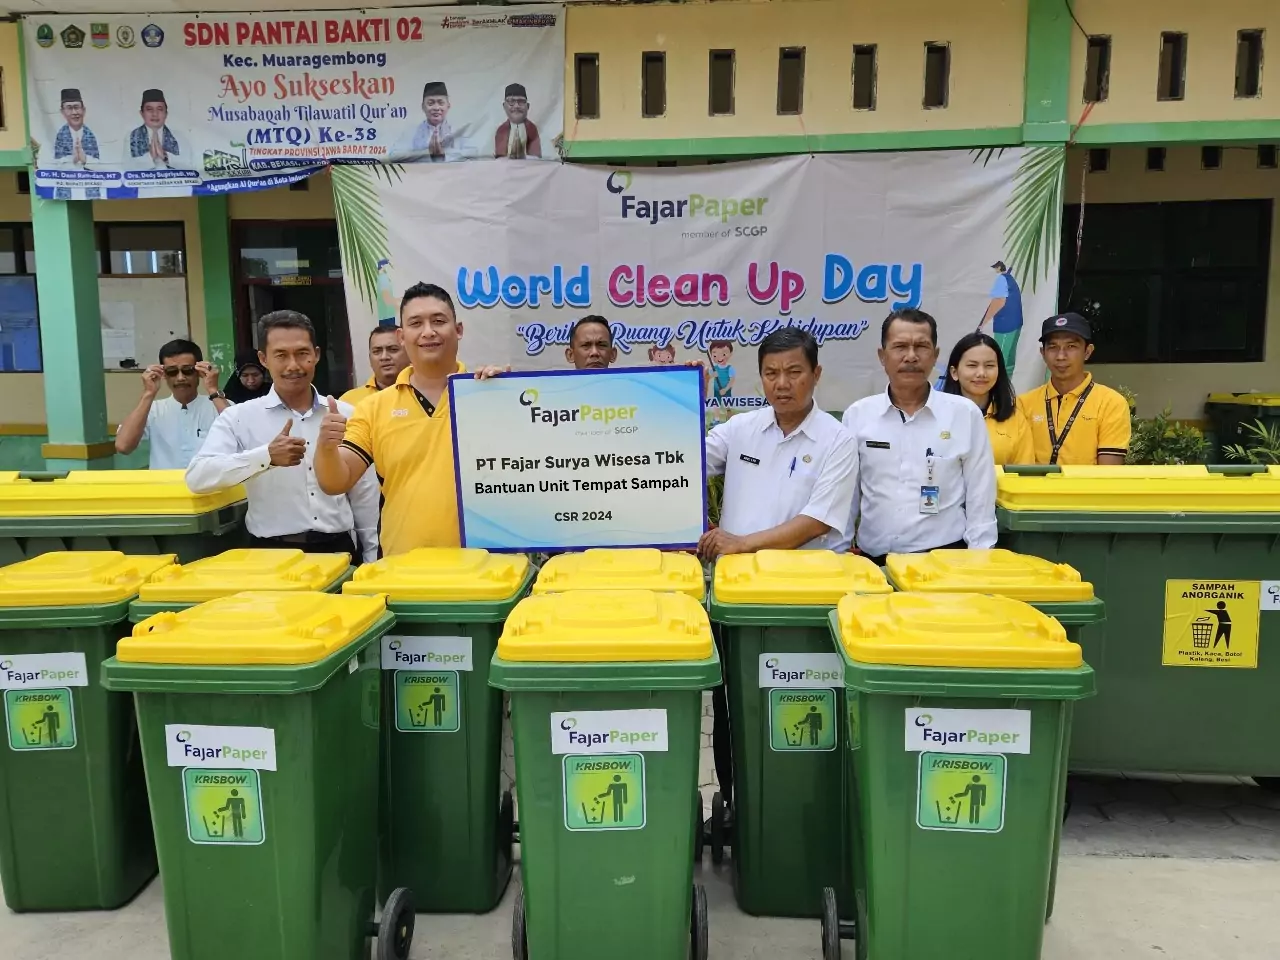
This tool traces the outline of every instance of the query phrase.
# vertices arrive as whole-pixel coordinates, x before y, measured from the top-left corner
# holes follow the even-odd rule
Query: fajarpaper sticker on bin
[[[838,655],[831,653],[761,653],[759,657],[759,688],[764,689],[783,687],[806,688],[816,686],[839,686],[843,684],[843,667]]]
[[[18,655],[0,653],[0,690],[37,688],[49,686],[87,686],[89,682],[84,652],[55,653]]]
[[[667,713],[665,709],[635,709],[637,710],[553,712],[550,717],[552,754],[606,754],[624,751],[666,752],[668,748]]]
[[[957,753],[1004,753],[1031,754],[1031,711],[1018,709],[1000,710],[980,710],[908,707],[905,711],[906,750]]]
[[[269,728],[170,723],[165,725],[165,734],[168,766],[173,767],[225,767],[238,769],[277,770],[275,731]]]

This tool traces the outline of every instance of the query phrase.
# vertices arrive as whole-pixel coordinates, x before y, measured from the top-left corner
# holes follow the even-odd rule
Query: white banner
[[[1055,312],[1063,153],[1056,148],[808,156],[701,167],[617,169],[570,164],[480,164],[409,168],[390,186],[365,168],[344,168],[339,198],[375,192],[377,199],[352,210],[342,232],[353,343],[361,345],[374,323],[395,321],[397,294],[416,281],[436,282],[454,293],[466,333],[461,352],[466,363],[512,364],[515,369],[564,368],[569,327],[583,315],[602,314],[611,321],[621,366],[679,363],[700,358],[707,363],[707,403],[716,416],[763,404],[755,348],[770,331],[786,325],[809,328],[822,346],[819,403],[834,411],[885,386],[876,353],[881,322],[894,307],[921,306],[939,319],[943,362],[957,338],[976,329],[999,294],[1006,304],[995,325],[1025,387],[1043,379],[1036,344],[1040,321]],[[365,177],[369,191],[354,189]]]
[[[36,191],[44,199],[95,199],[218,193],[270,187],[300,179],[328,163],[407,163],[492,158],[557,158],[563,123],[564,15],[558,4],[527,6],[364,10],[225,15],[126,15],[34,16],[24,22],[30,133],[36,144]]]

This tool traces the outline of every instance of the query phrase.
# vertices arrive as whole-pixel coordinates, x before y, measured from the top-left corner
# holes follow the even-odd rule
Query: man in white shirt
[[[853,526],[849,508],[857,482],[858,461],[856,447],[834,418],[817,407],[813,395],[821,376],[817,343],[811,334],[798,328],[781,328],[763,339],[758,351],[759,375],[769,406],[736,415],[713,429],[705,440],[707,474],[725,477],[719,526],[702,535],[697,550],[704,560],[767,549],[847,549]],[[721,796],[732,805],[733,779],[727,701],[723,685],[713,691],[713,755]]]
[[[369,563],[378,558],[379,488],[373,469],[367,470],[346,495],[326,495],[315,479],[313,462],[316,439],[329,404],[312,386],[320,355],[313,326],[305,315],[284,309],[266,315],[260,320],[260,357],[272,376],[273,386],[266,396],[238,404],[220,418],[186,472],[187,484],[194,493],[205,493],[244,483],[248,497],[246,524],[253,547],[298,549],[312,553],[346,552]],[[338,408],[348,417],[354,408],[341,402]],[[353,530],[359,540],[359,553],[352,538]]]
[[[990,548],[996,544],[995,498],[997,474],[982,411],[966,398],[931,389],[930,378],[939,354],[935,318],[915,308],[892,312],[882,325],[879,358],[890,380],[886,392],[857,401],[846,410],[841,423],[856,442],[859,477],[852,513],[859,518],[856,540],[860,551],[881,565],[888,553],[917,553],[939,548]]]
[[[138,404],[119,425],[115,439],[116,452],[127,455],[134,452],[144,438],[150,441],[150,470],[185,469],[209,432],[218,415],[230,405],[219,386],[219,369],[203,360],[201,348],[190,340],[178,339],[167,343],[159,350],[159,363],[148,367],[142,374],[143,392]],[[156,396],[162,382],[167,382],[172,396],[156,401]],[[201,396],[198,391],[202,382],[207,395]]]
[[[808,331],[785,327],[767,336],[759,347],[759,372],[768,406],[736,415],[713,429],[705,440],[707,474],[725,476],[720,525],[702,536],[698,553],[708,561],[726,554],[754,552],[764,549],[847,549],[852,528],[848,508],[857,483],[858,453],[834,417],[817,408],[813,395],[821,376],[817,343]]]

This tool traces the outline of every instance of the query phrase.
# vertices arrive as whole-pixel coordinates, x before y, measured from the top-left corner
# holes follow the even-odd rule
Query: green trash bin
[[[934,550],[927,554],[891,555],[887,558],[886,571],[890,581],[898,591],[926,593],[986,593],[1023,601],[1057,620],[1065,629],[1068,641],[1079,644],[1082,627],[1105,620],[1104,604],[1095,598],[1092,585],[1083,581],[1079,573],[1069,566],[1001,549],[987,550]],[[1056,881],[1061,832],[1060,826],[1055,831],[1048,913],[1051,917],[1056,891]],[[1065,807],[1067,782],[1065,774],[1061,781],[1063,794],[1059,805]]]
[[[839,960],[841,935],[856,935],[858,957],[929,960],[947,957],[998,957],[1002,960],[1035,960],[1040,956],[1050,886],[1053,839],[1061,817],[1060,797],[1073,701],[1092,695],[1094,677],[1060,624],[1021,602],[993,595],[896,593],[885,596],[847,596],[830,616],[831,634],[844,663],[847,709],[849,814],[857,909],[855,924],[840,924],[835,891],[825,890],[822,930],[823,960]]]
[[[183,470],[80,470],[67,473],[26,474],[0,471],[0,565],[60,550],[119,551],[130,555],[173,554],[182,564],[243,545],[243,519],[247,509],[245,489],[239,485],[208,495],[193,494],[186,486]]]
[[[362,566],[343,588],[344,595],[383,594],[396,618],[396,630],[382,638],[382,774],[380,798],[379,890],[410,887],[419,911],[485,913],[497,906],[511,878],[514,813],[512,796],[501,788],[503,694],[489,685],[489,667],[504,620],[532,582],[533,570],[527,558],[466,548],[422,548]]]
[[[6,902],[13,911],[111,909],[128,902],[157,872],[133,703],[130,697],[107,692],[98,682],[98,665],[115,652],[117,640],[128,633],[127,607],[141,584],[157,570],[172,563],[172,556],[133,557],[111,552],[50,553],[0,569],[0,693],[3,697],[7,745],[0,753],[0,876]]]
[[[412,896],[398,889],[384,905],[381,927],[374,925],[376,859],[379,699],[378,641],[395,623],[382,597],[345,597],[313,592],[245,592],[141,621],[102,668],[104,687],[135,693],[151,813],[163,886],[170,948],[173,960],[366,960],[369,937],[378,932],[378,960],[406,959],[414,925]]]
[[[138,598],[129,605],[129,619],[136,624],[160,612],[176,612],[210,600],[246,591],[318,591],[336,594],[354,573],[349,554],[309,554],[297,549],[236,548],[217,555],[163,569],[140,588]]]
[[[526,597],[509,616],[492,663],[489,682],[510,692],[519,796],[523,889],[516,902],[512,938],[514,960],[687,960],[706,960],[708,945],[705,892],[692,884],[693,852],[702,809],[697,793],[702,691],[720,682],[720,667],[704,608],[688,595],[645,591],[583,591]]]
[[[1082,627],[1079,636],[1086,660],[1098,670],[1099,695],[1076,711],[1070,763],[1072,771],[1143,771],[1178,774],[1252,776],[1266,783],[1280,783],[1280,756],[1272,737],[1280,728],[1280,658],[1267,653],[1280,647],[1280,596],[1270,592],[1280,578],[1280,468],[1179,466],[1084,467],[1004,468],[999,477],[997,518],[1002,546],[1075,568],[1107,605],[1106,622]],[[1188,723],[1188,704],[1208,721]]]
[[[851,912],[849,862],[843,853],[843,757],[839,748],[844,703],[842,662],[831,649],[828,616],[845,594],[887,594],[892,590],[881,570],[865,557],[816,550],[770,551],[721,557],[715,565],[709,609],[711,619],[721,633],[729,711],[734,779],[732,862],[735,897],[742,910],[753,915],[820,917],[824,887],[833,887]],[[723,805],[717,793],[712,806],[711,852],[714,863],[722,859]]]
[[[1223,452],[1223,447],[1238,445],[1251,447],[1258,439],[1244,428],[1253,426],[1258,422],[1273,429],[1280,425],[1280,394],[1248,393],[1223,393],[1208,395],[1204,407],[1213,440],[1210,456],[1210,463],[1230,463]]]

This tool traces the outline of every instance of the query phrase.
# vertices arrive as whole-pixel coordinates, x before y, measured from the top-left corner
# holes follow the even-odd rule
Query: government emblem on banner
[[[37,29],[36,34],[36,41],[39,46],[43,48],[48,48],[53,45],[55,38],[53,30],[49,24],[45,23],[40,25]]]
[[[101,22],[91,23],[90,38],[91,36],[91,44],[94,48],[101,49],[107,48],[110,43],[110,33],[109,24]]]
[[[132,27],[126,26],[122,26],[117,29],[116,38],[118,46],[125,49],[132,48],[135,44],[136,40],[136,36]]]
[[[141,34],[144,45],[149,48],[158,48],[164,43],[164,31],[159,27],[152,23],[143,28]]]
[[[84,31],[74,25],[69,25],[60,34],[64,46],[68,49],[79,49],[83,47],[85,36]]]

